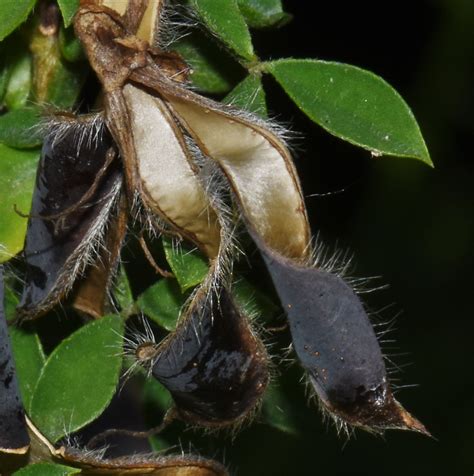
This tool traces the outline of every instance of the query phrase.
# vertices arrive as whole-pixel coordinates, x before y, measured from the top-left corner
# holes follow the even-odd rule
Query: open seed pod
[[[0,265],[0,453],[23,454],[27,452],[30,443],[26,427],[23,405],[21,400],[8,332],[6,318],[4,310],[4,294],[3,267]]]
[[[44,313],[64,297],[87,264],[93,261],[99,251],[111,212],[117,202],[121,186],[121,174],[110,137],[97,116],[79,118],[66,115],[54,119],[44,143],[40,160],[25,243],[24,253],[27,269],[24,289],[18,312],[22,318],[33,318]]]
[[[311,253],[310,234],[302,192],[289,151],[276,132],[262,120],[197,95],[183,87],[180,61],[149,46],[152,20],[144,15],[148,2],[131,3],[122,11],[113,0],[104,1],[106,8],[91,0],[83,0],[75,21],[75,29],[84,46],[90,62],[104,87],[106,121],[123,158],[129,196],[140,196],[146,209],[162,218],[173,232],[191,240],[207,254],[215,266],[220,266],[219,256],[224,248],[220,210],[214,206],[212,194],[207,187],[202,190],[209,194],[208,204],[197,179],[195,157],[186,138],[199,148],[199,155],[216,163],[226,178],[257,246],[262,254],[288,317],[297,355],[323,405],[329,413],[350,424],[377,431],[387,428],[408,429],[426,433],[423,426],[406,412],[394,398],[390,390],[382,354],[374,332],[359,297],[341,277],[308,264]],[[151,114],[161,133],[153,136],[153,128],[142,125]],[[167,173],[158,178],[153,170],[158,162]],[[155,153],[166,147],[166,153],[157,161]],[[180,176],[186,193],[180,196]],[[211,292],[208,279],[203,291]],[[137,37],[137,31],[148,32]],[[178,364],[178,375],[184,373]],[[188,401],[180,395],[181,402]],[[200,353],[197,363],[200,369]]]
[[[140,69],[131,76],[142,82],[147,75],[153,87],[162,91],[174,114],[200,147],[203,154],[218,164],[229,181],[255,242],[263,255],[276,289],[289,320],[292,337],[299,360],[309,375],[315,391],[323,405],[329,413],[344,422],[375,431],[391,428],[412,430],[427,433],[423,425],[414,418],[395,400],[391,391],[380,346],[360,298],[340,276],[306,265],[311,251],[306,215],[300,187],[289,153],[282,141],[256,119],[235,112],[193,93],[180,91],[180,85],[172,84],[157,68],[149,67],[146,73]]]

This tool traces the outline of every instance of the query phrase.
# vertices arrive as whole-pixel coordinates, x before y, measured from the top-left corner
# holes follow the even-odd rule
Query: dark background
[[[306,410],[301,410],[305,400],[303,389],[295,390],[295,412],[304,411],[301,437],[288,435],[257,424],[239,434],[234,443],[228,443],[226,460],[238,475],[331,475],[470,474],[474,473],[474,407],[472,375],[474,327],[472,300],[474,173],[472,158],[474,59],[474,2],[470,0],[417,0],[397,2],[302,1],[286,0],[285,9],[295,15],[293,21],[279,30],[254,33],[257,51],[263,59],[290,56],[347,62],[370,70],[386,79],[407,101],[418,120],[435,165],[435,170],[415,160],[384,157],[372,160],[369,154],[332,137],[304,117],[271,80],[265,83],[271,108],[305,138],[298,141],[299,150],[297,162],[306,195],[344,190],[339,193],[307,199],[313,230],[320,233],[326,243],[351,250],[355,254],[356,276],[380,276],[390,289],[367,296],[368,307],[375,309],[394,304],[381,315],[388,320],[400,311],[393,336],[400,352],[408,352],[407,356],[393,357],[400,366],[408,364],[399,375],[402,384],[420,384],[399,392],[396,397],[428,427],[436,439],[405,432],[388,432],[383,439],[360,431],[349,441],[337,436],[334,427],[323,424],[314,403]]]

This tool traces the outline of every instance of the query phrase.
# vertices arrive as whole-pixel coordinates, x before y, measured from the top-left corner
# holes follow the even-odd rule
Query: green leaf
[[[11,1],[3,0],[0,4],[0,42],[26,20],[36,1],[37,0],[19,0]]]
[[[168,390],[155,379],[147,378],[143,389],[143,400],[146,416],[153,420],[156,418],[162,418],[167,410],[171,408],[173,404],[173,400]],[[171,445],[161,433],[148,438],[153,451],[162,451],[165,449],[169,449]]]
[[[267,116],[266,96],[262,84],[260,76],[250,74],[241,82],[224,98],[223,102],[239,108],[241,108],[257,114],[263,117]]]
[[[60,8],[63,18],[65,26],[68,27],[71,23],[75,13],[79,7],[79,0],[58,0],[58,4]]]
[[[242,68],[227,54],[212,41],[203,34],[199,32],[194,32],[172,44],[172,49],[180,53],[192,69],[192,73],[190,79],[194,87],[203,92],[214,94],[219,94],[228,92],[232,87],[236,75],[241,74]]]
[[[163,279],[151,286],[143,293],[139,297],[137,301],[138,308],[145,314],[166,330],[171,331],[175,329],[182,305],[184,304],[185,298],[176,280],[170,279]]]
[[[82,60],[86,58],[84,50],[80,41],[75,35],[73,27],[67,28],[61,27],[59,34],[59,45],[62,56],[69,62],[76,62]]]
[[[10,72],[11,66],[7,59],[7,53],[9,45],[9,42],[5,42],[0,45],[0,105],[3,104],[4,98],[9,80],[10,76]]]
[[[49,83],[48,88],[48,93],[46,99],[48,103],[52,104],[58,108],[70,108],[76,103],[88,72],[87,68],[81,64],[69,64],[59,60],[56,70]]]
[[[385,81],[372,73],[354,66],[338,63],[313,60],[300,60],[286,59],[267,63],[266,68],[276,79],[301,110],[311,119],[336,136],[349,142],[367,149],[376,155],[381,154],[419,159],[427,164],[433,165],[418,125],[410,109],[398,93]]]
[[[108,405],[115,392],[119,378],[121,366],[123,323],[120,317],[111,315],[85,325],[60,343],[47,359],[37,384],[30,406],[30,416],[43,434],[54,443],[67,434],[76,431],[97,418]]]
[[[41,118],[39,109],[35,107],[24,107],[24,108],[12,110],[0,116],[0,143],[4,144],[10,147],[17,148],[30,148],[40,146],[43,141],[37,127]]]
[[[274,383],[269,386],[264,396],[262,412],[264,421],[271,426],[283,432],[298,435],[300,432],[300,426],[293,414],[293,404],[285,394],[281,387]]]
[[[163,245],[167,261],[180,286],[183,293],[187,290],[201,283],[208,272],[208,264],[206,259],[197,251],[187,249],[183,246],[180,246],[177,250],[173,245],[172,241],[166,238],[163,238]]]
[[[15,317],[16,313],[16,308],[19,303],[18,296],[14,292],[8,285],[5,281],[4,296],[5,313],[7,321],[11,320]]]
[[[27,219],[18,215],[14,209],[14,205],[25,214],[30,210],[39,154],[37,150],[32,151],[16,150],[0,144],[0,263],[9,259],[22,250],[27,226]]]
[[[13,349],[13,354],[18,375],[20,390],[25,409],[30,409],[31,400],[39,378],[40,374],[45,362],[45,356],[38,335],[25,329],[12,326],[9,331]]]
[[[40,463],[32,464],[25,467],[13,473],[13,476],[66,476],[80,473],[82,471],[79,469],[53,463],[41,462]]]
[[[240,277],[233,283],[232,288],[234,296],[238,305],[244,310],[246,314],[252,316],[254,315],[258,317],[260,321],[270,322],[279,311],[280,308],[262,292],[253,285],[246,279]]]
[[[248,25],[254,28],[263,28],[275,26],[280,26],[291,20],[291,16],[283,11],[281,0],[238,0],[238,5]]]
[[[169,391],[161,384],[157,380],[152,378],[148,378],[145,383],[143,393],[143,399],[146,406],[152,406],[154,410],[158,409],[163,413],[167,411],[173,404],[173,400],[171,395]]]
[[[133,311],[134,307],[134,302],[133,295],[127,275],[124,267],[120,266],[119,272],[117,278],[114,288],[114,295],[116,298],[120,307],[122,315],[126,316],[130,315]]]
[[[250,62],[256,61],[256,57],[253,49],[251,37],[247,26],[237,4],[236,0],[192,0],[191,3],[211,32],[220,38],[227,46],[241,57]]]
[[[4,102],[8,109],[10,110],[24,107],[28,99],[30,92],[32,80],[32,61],[30,55],[25,51],[17,54],[11,59],[9,80],[6,89],[4,98]]]

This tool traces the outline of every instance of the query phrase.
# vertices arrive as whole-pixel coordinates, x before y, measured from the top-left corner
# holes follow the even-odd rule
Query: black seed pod
[[[195,300],[188,316],[173,335],[160,346],[163,350],[159,353],[152,370],[153,375],[170,391],[181,415],[187,421],[208,426],[220,426],[236,422],[248,415],[258,403],[268,383],[267,356],[264,346],[252,332],[246,319],[237,309],[227,290],[222,288],[217,292],[213,292],[206,298]]]
[[[374,331],[360,299],[350,286],[339,276],[314,268],[299,266],[277,254],[269,251],[260,244],[260,248],[278,294],[288,317],[294,348],[302,365],[307,372],[317,394],[327,410],[351,425],[360,426],[376,431],[388,428],[407,429],[428,433],[423,425],[410,415],[394,398],[390,389],[383,357]]]
[[[4,292],[3,269],[0,265],[0,452],[23,454],[28,450],[30,441],[27,433],[23,405],[21,400],[7,327],[6,319],[4,311]]]
[[[69,129],[66,125],[58,132],[50,134],[44,143],[37,173],[36,183],[24,249],[27,271],[19,312],[22,317],[32,318],[46,311],[64,296],[90,256],[96,241],[103,231],[111,204],[119,188],[121,177],[117,166],[110,160],[111,140],[106,132],[100,135],[100,140],[94,140],[93,133],[98,133],[91,127],[84,132],[84,124],[81,130],[75,122]]]

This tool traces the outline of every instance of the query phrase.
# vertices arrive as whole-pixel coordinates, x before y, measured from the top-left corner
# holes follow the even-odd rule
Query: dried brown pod
[[[112,280],[116,273],[116,269],[119,262],[120,254],[127,229],[128,213],[127,204],[124,196],[122,196],[116,214],[109,219],[102,249],[97,259],[86,270],[83,277],[74,285],[73,292],[72,306],[78,311],[82,312],[96,319],[101,318],[106,312],[107,305],[109,302],[109,291],[112,286]]]
[[[161,455],[137,454],[129,457],[109,458],[104,457],[103,450],[92,451],[68,445],[54,445],[46,439],[28,418],[28,427],[32,443],[30,460],[42,460],[49,459],[80,468],[81,474],[96,475],[121,475],[182,476],[228,476],[228,472],[224,466],[213,460],[194,455]]]

